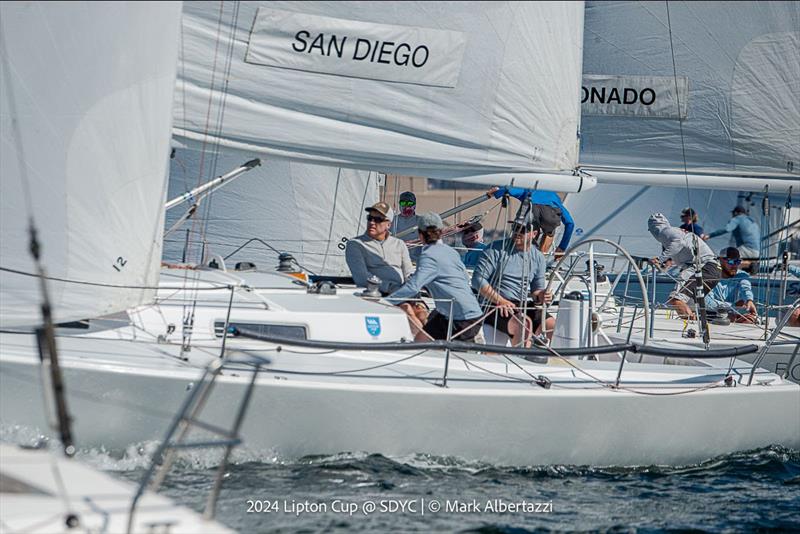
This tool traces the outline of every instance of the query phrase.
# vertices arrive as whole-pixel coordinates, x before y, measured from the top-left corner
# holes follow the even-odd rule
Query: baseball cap
[[[365,209],[366,212],[377,211],[390,221],[394,219],[394,212],[392,208],[388,204],[384,202],[379,202]]]
[[[444,225],[442,220],[438,213],[432,212],[427,212],[417,216],[417,225],[420,230],[432,229],[443,229]]]
[[[726,247],[721,249],[718,255],[719,258],[736,259],[740,259],[740,253],[737,247]]]
[[[399,197],[400,201],[406,200],[416,202],[416,197],[414,193],[410,191],[406,191],[402,193],[401,193]]]

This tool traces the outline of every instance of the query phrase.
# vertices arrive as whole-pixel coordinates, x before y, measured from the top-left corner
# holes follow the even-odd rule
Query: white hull
[[[1,532],[15,533],[46,534],[83,532],[122,533],[127,531],[130,506],[138,487],[129,482],[117,480],[86,465],[76,459],[68,459],[57,453],[44,450],[27,450],[0,443],[0,487]],[[197,512],[178,506],[170,498],[145,491],[138,503],[131,528],[131,534],[142,533],[167,532],[176,534],[217,533],[232,533],[233,531],[213,520],[206,520]],[[66,525],[69,516],[76,523],[71,529]]]
[[[555,464],[628,465],[657,464],[690,464],[722,454],[776,444],[800,449],[800,386],[770,376],[773,385],[718,387],[677,395],[643,395],[625,391],[614,391],[579,378],[568,366],[538,366],[519,360],[534,375],[547,375],[555,383],[551,389],[500,379],[453,359],[448,389],[433,384],[442,374],[442,355],[421,358],[413,365],[387,367],[366,377],[303,375],[271,371],[259,378],[242,432],[246,448],[271,456],[288,457],[362,450],[390,455],[421,453],[456,456],[512,465]],[[176,346],[60,337],[62,366],[80,447],[122,449],[132,443],[161,438],[170,417],[200,374],[198,369],[172,358]],[[4,335],[0,347],[0,422],[45,428],[36,361],[29,336]],[[701,367],[628,364],[624,375],[626,386],[651,393],[683,391],[722,379],[725,374]],[[404,354],[303,355],[269,351],[273,369],[284,369],[293,362],[295,371],[325,365],[328,371],[360,368],[401,358]],[[247,371],[223,373],[201,419],[228,427],[249,379]],[[615,379],[617,364],[581,361],[581,367],[607,382]],[[514,367],[483,356],[481,367],[525,379],[526,376]],[[123,347],[130,354],[105,352]]]

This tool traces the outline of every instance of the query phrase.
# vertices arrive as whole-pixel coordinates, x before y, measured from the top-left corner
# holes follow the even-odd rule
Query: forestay
[[[586,6],[581,164],[588,167],[600,182],[685,186],[685,166],[691,187],[743,190],[763,190],[769,184],[770,192],[800,189],[800,6],[797,2],[734,2],[723,5],[712,2],[668,2],[669,21],[666,3],[638,2],[589,2]],[[670,31],[674,48],[674,71]]]
[[[73,2],[67,3],[5,2],[1,3],[2,65],[0,128],[2,155],[0,162],[0,265],[0,321],[3,327],[40,324],[41,295],[37,278],[9,271],[32,274],[37,271],[29,253],[28,221],[33,219],[41,246],[43,263],[49,276],[83,283],[48,282],[54,318],[59,321],[89,318],[129,308],[151,298],[154,292],[140,287],[157,285],[160,258],[164,200],[180,14],[180,3],[114,2]]]
[[[201,241],[206,243],[206,256],[213,254],[223,256],[229,269],[239,262],[252,262],[261,270],[273,270],[278,264],[278,253],[266,245],[283,252],[289,252],[304,267],[314,273],[338,276],[350,276],[344,260],[344,239],[348,239],[365,231],[365,208],[378,200],[377,173],[373,172],[316,165],[268,157],[257,167],[214,193],[200,204],[192,222],[185,223],[181,230],[166,236],[164,244],[164,259],[171,261],[197,261],[203,251]],[[196,185],[202,152],[198,143],[190,141],[184,146],[176,147],[170,175],[169,198],[175,198]],[[226,147],[216,158],[216,174],[224,173],[248,160],[253,154]],[[185,204],[167,212],[167,229],[190,207]],[[234,252],[252,238],[259,238],[240,251]],[[188,248],[185,229],[190,229]]]
[[[376,2],[367,4],[356,2],[249,2],[238,4],[192,2],[185,4],[183,16],[183,53],[175,109],[175,136],[225,150],[234,149],[250,156],[276,156],[317,164],[437,178],[507,183],[514,177],[516,184],[569,191],[592,184],[572,175],[577,161],[583,14],[583,2],[516,3],[512,2]]]

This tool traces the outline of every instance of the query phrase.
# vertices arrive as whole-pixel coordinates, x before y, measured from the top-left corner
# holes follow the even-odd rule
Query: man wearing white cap
[[[346,261],[356,286],[366,287],[368,278],[373,274],[381,280],[380,289],[382,293],[387,294],[403,284],[413,271],[413,267],[406,244],[401,240],[391,236],[389,232],[394,213],[391,207],[384,202],[379,202],[365,210],[367,214],[367,227],[365,233],[348,241],[345,253]]]
[[[451,247],[441,242],[441,235],[444,225],[440,216],[435,213],[425,213],[417,218],[418,234],[424,245],[417,264],[417,270],[404,284],[386,299],[393,304],[398,304],[418,296],[424,286],[435,300],[435,310],[430,315],[422,330],[415,328],[414,321],[410,320],[416,341],[424,341],[430,339],[447,339],[450,334],[454,340],[472,341],[481,328],[482,311],[468,284],[466,269],[458,253]],[[449,328],[452,314],[452,329]]]

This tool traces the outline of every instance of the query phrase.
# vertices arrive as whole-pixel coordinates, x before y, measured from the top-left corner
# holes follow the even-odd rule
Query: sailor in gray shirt
[[[404,285],[386,298],[390,303],[399,305],[410,299],[416,298],[423,287],[427,288],[431,295],[435,300],[435,310],[421,329],[414,323],[413,318],[409,319],[415,334],[415,341],[424,341],[430,339],[447,339],[451,314],[453,339],[471,342],[480,330],[482,312],[476,298],[469,287],[466,270],[457,251],[441,241],[441,232],[444,227],[442,220],[437,213],[426,213],[418,217],[419,236],[425,245],[421,252],[416,271]]]
[[[510,336],[514,346],[529,346],[532,324],[538,334],[541,330],[542,318],[542,310],[534,307],[534,303],[527,302],[529,297],[533,298],[535,303],[551,302],[552,294],[544,291],[546,284],[545,279],[546,261],[543,255],[533,244],[539,233],[538,225],[533,217],[528,215],[524,220],[512,222],[512,238],[495,241],[484,251],[473,273],[472,286],[490,304],[496,306],[496,311],[486,317],[485,322]],[[547,322],[547,334],[551,337],[554,326],[554,320],[548,313]],[[524,321],[522,309],[526,309]]]
[[[667,218],[662,213],[654,213],[648,220],[648,230],[662,246],[662,254],[649,260],[653,265],[667,267],[674,265],[680,267],[679,281],[671,294],[667,303],[675,307],[679,315],[683,318],[695,319],[695,315],[689,305],[694,299],[696,280],[695,275],[698,264],[700,268],[704,295],[708,294],[717,284],[721,277],[721,271],[716,255],[705,242],[696,235],[671,226]],[[697,263],[695,259],[695,249],[699,255]]]
[[[389,231],[394,214],[392,209],[385,202],[379,202],[365,210],[367,214],[367,228],[365,233],[348,241],[345,253],[346,261],[356,286],[366,287],[368,278],[373,274],[381,279],[380,290],[383,294],[388,294],[403,284],[413,271],[413,267],[410,258],[407,246],[403,241],[390,235]]]

